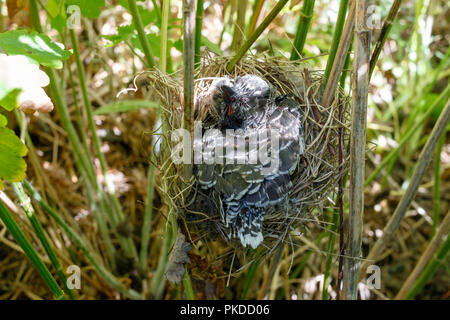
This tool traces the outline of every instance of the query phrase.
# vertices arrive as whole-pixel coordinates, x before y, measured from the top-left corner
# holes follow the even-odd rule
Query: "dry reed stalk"
[[[329,105],[333,102],[340,77],[344,66],[345,60],[353,38],[353,32],[355,24],[355,16],[356,10],[355,8],[357,0],[353,0],[350,5],[349,11],[340,42],[338,47],[333,65],[331,71],[330,76],[328,80],[322,97],[321,104],[325,106]]]
[[[186,0],[183,2],[184,30],[183,52],[184,70],[184,120],[183,118],[184,127],[192,136],[194,125],[194,80],[195,42],[195,0]],[[190,180],[192,177],[192,170],[191,166],[187,165],[184,168],[184,176],[185,180]]]
[[[354,73],[353,80],[352,123],[352,130],[350,152],[350,173],[349,177],[350,187],[350,202],[347,233],[346,254],[349,258],[344,259],[343,299],[357,299],[357,287],[359,276],[359,270],[361,251],[361,246],[363,227],[364,201],[364,183],[366,136],[368,93],[370,50],[370,32],[366,25],[367,17],[367,2],[363,0],[356,0],[356,5],[355,48],[355,56],[353,69]]]

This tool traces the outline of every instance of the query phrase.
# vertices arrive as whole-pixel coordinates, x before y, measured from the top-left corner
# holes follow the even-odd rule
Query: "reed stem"
[[[133,20],[135,27],[137,31],[139,40],[140,42],[149,67],[150,68],[156,65],[153,56],[149,42],[146,35],[140,14],[137,7],[136,0],[128,0],[129,7]]]
[[[66,298],[65,294],[41,259],[38,254],[24,234],[3,203],[0,200],[0,218],[3,222],[8,230],[22,249],[49,288],[56,300],[65,300]]]
[[[357,284],[358,284],[363,226],[364,204],[364,183],[365,161],[366,134],[367,120],[368,88],[369,81],[368,66],[370,58],[370,31],[366,28],[367,14],[367,2],[363,0],[356,0],[356,16],[355,37],[354,41],[355,49],[353,89],[352,114],[352,124],[350,150],[350,186],[348,224],[346,250],[346,254],[349,258],[344,258],[343,299],[357,299]]]
[[[376,63],[383,48],[388,36],[391,29],[394,21],[398,13],[402,0],[394,0],[394,1],[386,18],[383,23],[380,35],[375,45],[375,47],[370,60],[370,65],[369,80],[372,75],[376,65]]]
[[[325,88],[328,79],[334,62],[337,50],[339,45],[343,30],[347,11],[348,5],[349,0],[341,0],[340,3],[336,25],[334,31],[333,38],[328,58],[323,81],[323,88]]]
[[[231,72],[235,66],[250,48],[253,44],[259,37],[267,27],[275,18],[288,1],[289,0],[279,0],[276,5],[270,12],[263,21],[257,28],[253,33],[241,47],[234,57],[231,59],[227,66],[227,72]]]
[[[59,278],[66,290],[71,300],[76,300],[76,295],[72,289],[68,288],[67,283],[67,278],[60,262],[52,246],[47,238],[40,222],[36,215],[30,199],[23,189],[23,187],[21,183],[16,182],[11,184],[14,192],[21,206],[30,222],[33,229],[36,235],[40,241],[52,264]]]
[[[294,42],[294,47],[291,52],[290,60],[298,60],[302,54],[304,45],[306,40],[306,38],[314,11],[315,0],[304,0],[298,23],[297,30]]]
[[[202,33],[203,11],[203,0],[197,0],[196,12],[195,33],[195,57],[194,64],[196,65],[200,62],[201,54],[200,48],[201,48],[202,37]]]

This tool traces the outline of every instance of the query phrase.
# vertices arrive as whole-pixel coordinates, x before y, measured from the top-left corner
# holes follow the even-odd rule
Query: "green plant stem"
[[[346,78],[348,73],[348,71],[350,64],[351,57],[349,56],[351,55],[350,53],[352,49],[352,43],[351,43],[345,59],[344,64],[339,82],[340,87],[344,89],[345,87]]]
[[[98,257],[95,256],[93,249],[88,246],[81,236],[76,233],[47,203],[43,200],[41,196],[27,180],[22,183],[31,196],[55,221],[83,252],[88,260],[90,261],[102,279],[113,288],[115,289],[124,295],[132,299],[142,299],[141,295],[132,289],[126,289],[99,261]]]
[[[348,5],[348,0],[341,0],[337,18],[336,25],[334,31],[333,38],[328,58],[326,67],[322,86],[325,88],[328,79],[331,71],[336,54],[338,46],[339,45],[344,26]]]
[[[445,141],[445,133],[441,138],[437,147],[435,155],[434,176],[433,200],[433,220],[432,229],[430,234],[430,238],[434,237],[439,222],[440,202],[440,165],[441,163],[440,158],[441,154]]]
[[[155,11],[158,24],[159,25],[161,25],[162,20],[161,15],[161,11],[159,6],[158,5],[156,0],[152,0],[152,3]],[[164,4],[165,0],[162,0],[164,6]],[[171,0],[166,0],[169,1]]]
[[[70,86],[71,84],[72,93],[74,101],[74,106],[76,114],[76,119],[81,140],[82,144],[87,155],[91,158],[92,158],[91,150],[90,149],[87,142],[88,141],[84,124],[83,125],[83,120],[81,110],[78,104],[78,100],[77,99],[75,83],[73,78],[73,74],[70,67],[70,64],[67,64]]]
[[[242,290],[240,299],[242,300],[246,299],[249,290],[252,284],[257,270],[260,264],[261,260],[262,250],[255,259],[248,269],[246,273]]]
[[[253,44],[259,37],[267,27],[275,18],[288,1],[289,0],[279,0],[276,5],[265,18],[262,22],[253,33],[241,47],[234,57],[230,61],[227,66],[227,72],[231,72],[235,66],[250,48]]]
[[[149,67],[155,66],[155,62],[153,56],[149,42],[145,32],[141,17],[137,8],[136,0],[128,0],[130,12],[132,16],[135,27],[137,31],[139,40],[140,42]]]
[[[63,284],[71,300],[76,300],[76,296],[73,290],[67,287],[67,278],[64,272],[61,264],[54,250],[46,236],[41,224],[39,220],[36,215],[30,199],[23,189],[23,187],[21,183],[16,182],[11,184],[15,194],[18,199],[21,206],[30,222],[33,229],[39,239],[53,266],[60,280]]]
[[[146,270],[147,264],[148,253],[149,243],[149,238],[151,230],[151,224],[153,213],[154,184],[154,177],[155,167],[154,162],[156,159],[152,149],[152,159],[149,165],[148,178],[148,186],[147,191],[146,204],[144,214],[144,218],[141,235],[140,263],[141,270]]]
[[[202,33],[203,11],[203,0],[197,0],[196,13],[195,34],[195,57],[194,64],[198,64],[200,61],[201,53],[200,51],[202,39]]]
[[[394,1],[386,18],[383,23],[380,35],[377,42],[376,41],[375,47],[370,60],[370,64],[369,81],[376,66],[377,61],[386,41],[395,19],[398,13],[402,0],[394,0]]]
[[[22,249],[49,288],[56,300],[65,300],[66,298],[65,294],[56,281],[53,276],[43,262],[36,251],[28,240],[25,235],[2,202],[0,200],[0,218],[3,222],[8,230]]]
[[[168,261],[168,253],[175,238],[173,230],[169,227],[166,232],[161,249],[157,267],[155,274],[152,280],[150,289],[153,299],[161,299],[163,293],[165,280],[164,282],[164,276],[166,269]],[[169,211],[169,217],[171,214]]]
[[[328,252],[325,271],[324,275],[324,279],[322,291],[322,300],[328,300],[328,287],[331,282],[331,270],[333,263],[333,254],[335,245],[336,235],[339,225],[339,214],[335,214],[331,213],[333,214],[332,223],[328,228],[330,230],[329,234],[328,243]]]
[[[195,300],[195,297],[194,292],[192,287],[192,283],[189,275],[189,271],[186,265],[185,268],[185,274],[184,274],[182,282],[183,282],[184,290],[186,297],[187,300]]]
[[[354,34],[353,30],[355,25],[355,14],[356,0],[355,0],[350,3],[350,7],[341,37],[334,60],[332,66],[330,74],[325,87],[321,101],[321,105],[328,106],[333,102],[344,65],[347,58]]]
[[[303,51],[304,46],[314,10],[315,0],[304,0],[297,27],[297,30],[294,42],[294,47],[291,52],[290,60],[298,60]]]
[[[222,29],[219,38],[218,45],[220,48],[223,41],[223,37],[226,30],[226,26],[230,24],[225,22],[228,21],[231,15],[231,4],[230,6],[231,1],[226,1],[224,5],[222,17],[224,22],[222,26]]]
[[[405,133],[395,149],[391,150],[387,156],[383,160],[375,169],[365,182],[365,186],[369,185],[378,175],[381,171],[397,154],[400,149],[409,141],[411,137],[423,124],[431,115],[438,106],[445,101],[450,97],[450,83],[446,88],[434,102],[427,110],[415,123],[409,130]]]
[[[234,24],[233,38],[231,46],[232,50],[232,51],[236,51],[241,45],[244,37],[246,12],[248,1],[246,0],[240,0],[238,1],[237,2],[237,15],[236,20]]]
[[[165,0],[163,1],[162,10],[161,33],[160,46],[161,50],[160,63],[160,68],[161,72],[165,73],[166,71],[167,63],[168,53],[168,45],[167,47],[168,39],[168,28],[169,22],[170,4],[170,0]]]
[[[258,1],[254,1],[254,4],[252,10],[253,13],[252,14],[249,25],[247,31],[247,38],[251,36],[251,35],[254,31],[256,27],[256,25],[261,14],[263,6],[264,6],[265,0],[262,0]]]

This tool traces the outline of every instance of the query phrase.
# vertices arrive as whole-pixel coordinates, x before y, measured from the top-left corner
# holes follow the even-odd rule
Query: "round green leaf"
[[[0,127],[4,127],[7,125],[7,121],[8,122],[6,117],[1,114],[0,115]]]
[[[24,179],[27,166],[26,167],[26,163],[22,157],[26,155],[28,151],[26,147],[13,131],[7,128],[0,128],[0,179],[4,179],[13,182],[18,182]]]

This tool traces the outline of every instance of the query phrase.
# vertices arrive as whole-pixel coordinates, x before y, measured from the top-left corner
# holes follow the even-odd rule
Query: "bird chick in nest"
[[[238,239],[244,247],[249,246],[256,249],[264,239],[263,221],[266,213],[272,208],[286,202],[292,187],[291,176],[294,172],[305,149],[302,124],[302,113],[299,105],[294,99],[284,96],[277,96],[265,80],[255,75],[246,74],[233,80],[228,77],[218,78],[211,86],[210,93],[212,108],[211,112],[215,118],[214,125],[203,131],[202,138],[194,140],[194,148],[201,150],[203,162],[194,166],[194,173],[201,188],[209,190],[219,196],[223,203],[222,219],[229,239]]]

